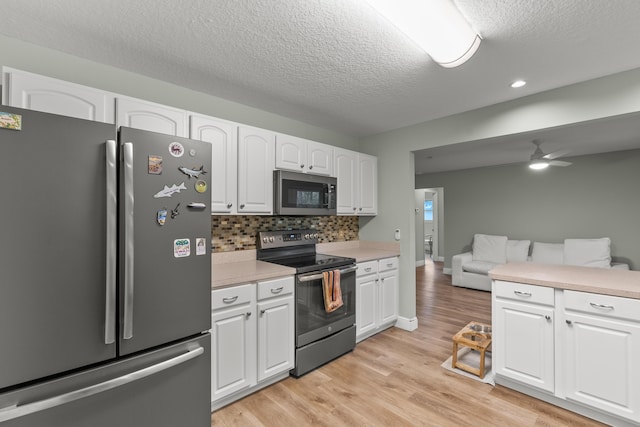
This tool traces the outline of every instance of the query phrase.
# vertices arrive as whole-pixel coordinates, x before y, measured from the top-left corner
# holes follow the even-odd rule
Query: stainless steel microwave
[[[333,177],[313,175],[286,171],[278,170],[274,172],[274,210],[276,215],[336,215],[336,197],[337,179]]]

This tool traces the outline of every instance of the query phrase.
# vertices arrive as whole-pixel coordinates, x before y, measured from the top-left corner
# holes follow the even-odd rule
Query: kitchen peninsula
[[[640,426],[640,368],[637,363],[640,358],[640,272],[601,268],[523,263],[510,263],[491,269],[492,287],[493,361],[496,383],[603,422],[618,426]]]

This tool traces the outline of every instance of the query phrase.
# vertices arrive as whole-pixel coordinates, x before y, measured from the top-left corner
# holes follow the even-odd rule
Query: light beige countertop
[[[361,241],[352,241],[348,242],[321,243],[316,246],[316,251],[319,253],[355,258],[357,262],[361,262],[399,256],[400,254],[400,246],[398,242],[383,242]]]
[[[271,279],[296,274],[296,269],[256,260],[256,250],[245,250],[241,251],[212,253],[212,289],[222,288],[252,282]],[[399,243],[391,242],[348,241],[350,242],[319,243],[315,248],[318,253],[355,258],[357,262],[388,258],[400,255]]]
[[[212,289],[216,289],[231,286],[263,280],[267,280],[271,279],[296,274],[296,269],[266,262],[256,260],[256,250],[248,250],[242,251],[219,253],[212,254]]]
[[[640,271],[557,265],[540,264],[529,262],[507,263],[490,270],[489,275],[492,279],[543,286],[630,298],[640,299]]]

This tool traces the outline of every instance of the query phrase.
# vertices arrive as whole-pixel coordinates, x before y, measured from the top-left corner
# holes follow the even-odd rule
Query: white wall
[[[361,141],[360,150],[378,156],[379,182],[379,215],[370,220],[361,221],[360,239],[392,241],[392,228],[401,228],[404,237],[401,241],[400,286],[400,317],[415,318],[415,223],[414,218],[415,184],[413,151],[433,147],[452,144],[570,124],[640,111],[640,68],[631,71],[570,86],[481,109],[439,119],[365,138]]]

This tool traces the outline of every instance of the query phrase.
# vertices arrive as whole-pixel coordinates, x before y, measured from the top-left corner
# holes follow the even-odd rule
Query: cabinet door
[[[554,392],[554,308],[550,307],[499,300],[494,300],[493,311],[493,363],[498,374],[550,392]]]
[[[275,165],[275,134],[264,130],[240,126],[239,129],[238,164],[238,213],[252,213],[273,214],[273,172]]]
[[[211,213],[231,214],[236,212],[237,196],[237,124],[202,116],[192,115],[190,125],[190,138],[208,142],[212,144],[212,167],[208,178],[211,195]]]
[[[276,145],[275,164],[276,168],[298,172],[305,172],[307,167],[306,161],[307,157],[307,141],[302,139],[286,135],[277,135],[276,140]]]
[[[114,95],[107,92],[92,88],[17,70],[7,69],[5,73],[4,95],[4,104],[12,106],[83,119],[107,123],[114,123],[115,112]]]
[[[337,179],[337,214],[357,214],[357,208],[355,205],[357,197],[357,180],[358,176],[357,169],[357,153],[349,150],[334,148],[334,174]]]
[[[256,384],[256,334],[255,305],[251,304],[217,312],[213,312],[211,333],[212,339],[212,373],[211,392],[212,402],[245,388]]]
[[[575,313],[566,313],[563,327],[566,344],[566,352],[564,360],[564,369],[567,398],[584,403],[588,405],[636,421],[640,421],[640,369],[638,363],[640,359],[640,324]]]
[[[287,297],[271,299],[258,303],[258,382],[277,374],[294,368],[294,303],[293,294]]]
[[[380,325],[386,325],[396,322],[398,315],[398,270],[391,270],[380,275]]]
[[[377,157],[360,153],[358,156],[358,178],[359,186],[357,207],[358,207],[358,215],[373,215],[377,214]]]
[[[360,337],[376,329],[377,325],[376,321],[377,315],[377,306],[378,300],[377,296],[378,290],[378,282],[377,275],[370,275],[361,277],[356,279],[356,335]]]
[[[326,144],[319,143],[312,141],[307,141],[307,168],[308,172],[313,174],[331,176],[333,173],[333,147]]]
[[[187,115],[185,111],[158,104],[132,98],[122,97],[116,98],[116,123],[118,127],[123,126],[171,135],[183,137],[187,137]]]

